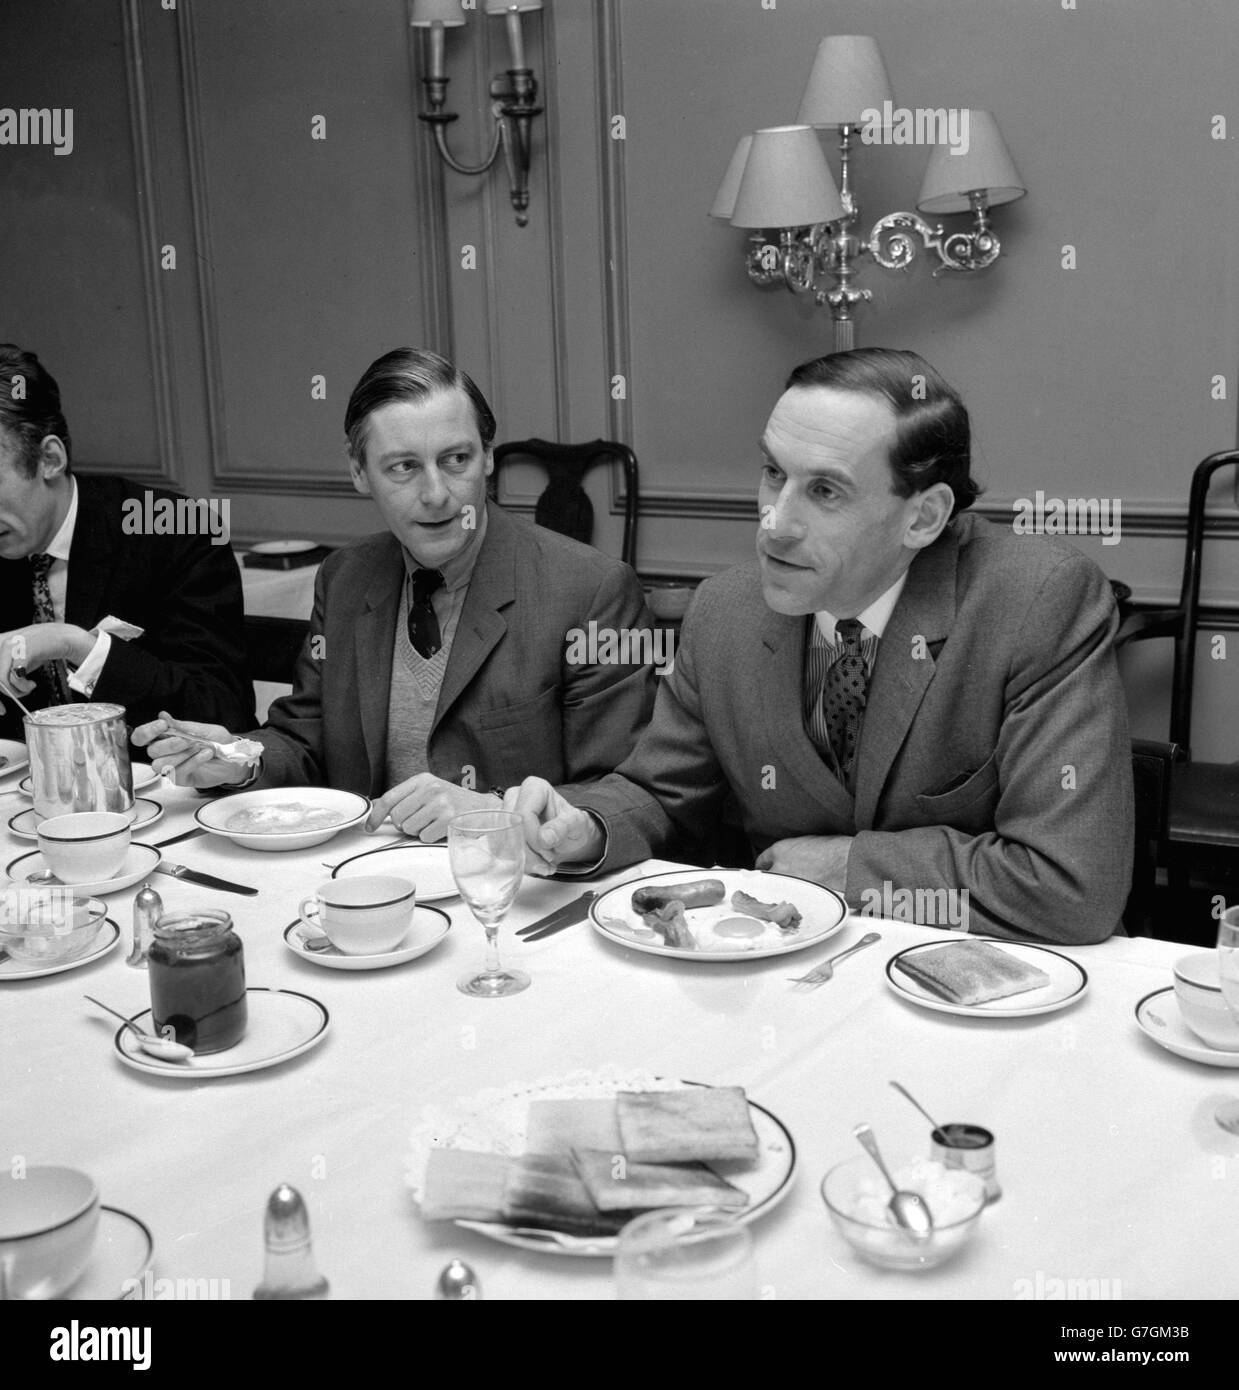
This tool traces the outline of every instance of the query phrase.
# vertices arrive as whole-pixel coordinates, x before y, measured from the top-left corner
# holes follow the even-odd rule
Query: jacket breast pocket
[[[558,711],[559,687],[552,687],[532,698],[517,703],[474,712],[471,722],[479,729],[491,732],[536,725],[542,727],[550,725],[557,729],[560,721]]]
[[[1000,791],[996,754],[975,771],[963,772],[935,792],[916,795],[915,802],[928,824],[939,824],[967,830],[991,829]]]

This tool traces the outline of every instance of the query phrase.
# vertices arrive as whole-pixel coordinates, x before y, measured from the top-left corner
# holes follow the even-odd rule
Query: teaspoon
[[[863,1123],[856,1126],[853,1131],[854,1136],[866,1150],[879,1168],[892,1192],[892,1196],[888,1206],[896,1224],[915,1240],[926,1240],[932,1235],[933,1223],[929,1209],[921,1195],[914,1192],[897,1188],[881,1156],[871,1126]]]
[[[88,1000],[123,1022],[137,1037],[142,1050],[159,1059],[169,1061],[186,1061],[195,1055],[192,1048],[168,1039],[145,1033],[124,1015],[91,996],[85,995]]]

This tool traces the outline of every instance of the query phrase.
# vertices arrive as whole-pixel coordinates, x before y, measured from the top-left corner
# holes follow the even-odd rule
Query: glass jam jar
[[[163,1037],[168,1026],[174,1030],[176,1042],[192,1047],[196,1054],[216,1053],[237,1044],[244,1034],[247,1021],[247,1006],[243,946],[233,929],[231,917],[222,910],[204,909],[161,914],[154,928],[154,938],[148,955],[153,1029]]]

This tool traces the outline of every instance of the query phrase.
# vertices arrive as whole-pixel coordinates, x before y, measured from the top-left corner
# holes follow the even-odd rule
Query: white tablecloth
[[[404,1185],[408,1135],[425,1106],[585,1068],[634,1067],[702,1082],[738,1084],[791,1128],[800,1170],[788,1199],[755,1226],[761,1285],[774,1298],[1020,1298],[1053,1280],[1095,1280],[1124,1299],[1239,1295],[1239,1142],[1212,1123],[1215,1103],[1239,1095],[1239,1072],[1213,1070],[1162,1052],[1136,1029],[1132,1007],[1146,993],[1168,983],[1179,945],[1122,939],[1072,952],[1088,968],[1092,988],[1075,1007],[1037,1019],[982,1022],[926,1011],[895,998],[882,976],[892,951],[936,933],[901,923],[877,923],[884,940],[840,966],[834,981],[810,994],[795,993],[785,978],[830,952],[711,967],[618,949],[582,923],[539,944],[518,943],[505,930],[504,955],[530,970],[533,987],[513,999],[474,1002],[455,990],[456,976],[482,961],[482,929],[453,901],[453,931],[434,953],[401,967],[375,972],[334,972],[293,957],[280,938],[300,899],[328,876],[323,866],[375,841],[353,830],[311,851],[265,855],[207,836],[165,851],[176,861],[261,887],[257,899],[221,894],[156,876],[166,908],[209,904],[230,910],[245,944],[249,983],[307,991],[331,1010],[331,1033],[320,1047],[276,1069],[194,1085],[137,1074],[112,1052],[113,1026],[82,1000],[85,990],[133,1013],[149,1004],[146,973],[126,967],[133,891],[108,899],[125,932],[121,948],[99,963],[46,979],[0,986],[4,1154],[83,1167],[96,1176],[105,1202],[138,1214],[155,1232],[157,1277],[229,1280],[232,1297],[248,1297],[263,1272],[263,1205],[277,1183],[290,1181],[308,1200],[318,1261],[337,1297],[429,1298],[439,1270],[454,1253],[471,1263],[488,1298],[611,1298],[610,1261],[524,1253],[419,1217]],[[832,1230],[817,1188],[827,1167],[858,1152],[850,1128],[868,1119],[890,1157],[925,1152],[928,1127],[886,1083],[901,1080],[941,1120],[978,1122],[995,1131],[1003,1198],[984,1213],[976,1242],[955,1262],[923,1275],[882,1272],[861,1262]],[[519,927],[580,891],[580,886],[527,879],[509,921]],[[156,841],[189,826],[194,794],[168,792],[169,814],[140,838]],[[853,920],[829,945],[837,950],[876,923]],[[5,822],[24,802],[0,797]]]

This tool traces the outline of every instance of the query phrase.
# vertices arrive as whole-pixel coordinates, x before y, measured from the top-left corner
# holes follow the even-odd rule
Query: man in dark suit
[[[342,548],[324,562],[317,579],[310,637],[299,659],[293,693],[272,705],[267,725],[253,736],[264,748],[259,773],[224,762],[181,735],[204,732],[169,718],[137,731],[158,766],[176,766],[178,780],[195,786],[322,784],[375,796],[370,828],[385,820],[427,840],[443,838],[449,818],[466,810],[498,807],[495,793],[536,771],[559,783],[596,780],[625,759],[649,717],[653,701],[652,636],[639,582],[629,567],[599,551],[505,513],[485,498],[496,422],[477,385],[436,354],[401,348],[372,363],[351,396],[345,419],[352,479],[359,492],[374,499],[389,530]],[[587,632],[631,634],[621,662],[580,661],[576,633]],[[228,739],[225,729],[204,736]]]
[[[71,443],[56,382],[33,355],[11,344],[0,344],[0,677],[31,707],[82,700],[124,704],[130,723],[149,720],[170,703],[203,720],[253,721],[252,687],[244,671],[243,606],[239,570],[216,513],[182,499],[114,477],[76,477],[70,469]],[[20,712],[6,701],[2,729],[7,737],[22,738]],[[186,534],[186,520],[216,525]]]
[[[879,914],[908,889],[930,904],[967,889],[967,928],[975,932],[1077,943],[1105,939],[1117,926],[1129,886],[1133,810],[1125,703],[1113,656],[1114,604],[1105,576],[1076,549],[1048,538],[1021,536],[960,512],[973,501],[968,416],[957,394],[916,354],[870,349],[818,359],[794,371],[763,435],[757,560],[704,583],[686,620],[673,674],[661,686],[653,721],[629,761],[595,787],[561,795],[536,778],[509,793],[508,804],[525,814],[530,849],[550,867],[615,868],[680,845],[716,821],[729,797],[759,867],[811,878],[843,893],[853,909]]]

